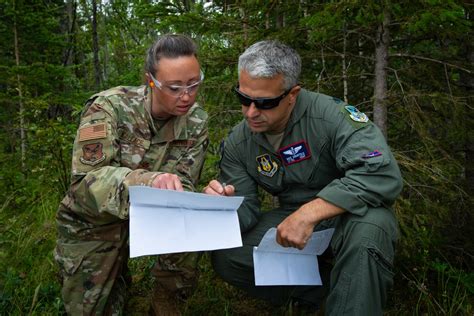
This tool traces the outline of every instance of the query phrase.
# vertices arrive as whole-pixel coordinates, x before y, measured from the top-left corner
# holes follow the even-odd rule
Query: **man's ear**
[[[297,97],[300,91],[301,91],[301,87],[298,85],[297,85],[293,87],[289,94],[290,99],[289,100],[291,104],[295,104],[296,102]]]

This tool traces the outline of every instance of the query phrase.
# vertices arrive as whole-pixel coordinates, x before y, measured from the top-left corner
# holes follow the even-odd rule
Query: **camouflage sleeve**
[[[73,202],[79,205],[74,208],[76,212],[80,212],[90,218],[96,218],[99,222],[102,217],[106,222],[108,217],[105,213],[124,219],[128,217],[129,204],[128,197],[128,185],[150,185],[154,179],[159,173],[146,171],[142,169],[132,170],[126,167],[121,167],[120,160],[120,149],[117,131],[117,116],[107,99],[99,96],[83,114],[73,147],[72,172],[72,183],[69,194],[74,197]]]

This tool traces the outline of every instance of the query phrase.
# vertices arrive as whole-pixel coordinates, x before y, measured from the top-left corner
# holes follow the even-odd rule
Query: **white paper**
[[[328,247],[334,232],[333,228],[327,229],[322,231],[314,232],[308,241],[304,249],[300,250],[296,248],[288,247],[283,247],[276,242],[276,228],[270,228],[263,237],[258,247],[254,247],[253,254],[254,263],[255,283],[257,286],[268,285],[322,285],[317,257],[317,255],[321,255]]]
[[[130,211],[129,218],[130,234],[129,241],[131,258],[145,255],[212,250],[238,247],[242,245],[237,209],[243,201],[243,197],[227,197],[188,192],[181,192],[170,190],[164,190],[142,186],[133,186],[129,188],[130,202]]]

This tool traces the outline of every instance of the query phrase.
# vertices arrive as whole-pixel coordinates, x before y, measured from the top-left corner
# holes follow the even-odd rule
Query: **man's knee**
[[[398,236],[398,225],[393,212],[385,208],[372,208],[363,216],[348,214],[348,215],[341,228],[343,229],[343,234],[351,234],[351,240],[357,240],[362,243],[365,240],[370,240],[377,243],[381,239],[388,239],[396,243]]]
[[[211,252],[211,260],[212,266],[214,270],[224,281],[229,282],[232,280],[232,259],[231,250],[225,249],[223,250],[219,250]]]
[[[357,254],[362,249],[368,253],[373,258],[389,266],[386,268],[390,268],[393,261],[396,241],[398,237],[398,226],[394,214],[390,210],[383,208],[372,208],[363,216],[359,216],[346,213],[346,217],[340,221],[339,227],[336,228],[337,232],[333,238],[332,247],[336,254],[347,253]]]
[[[253,260],[252,253],[249,246],[243,246],[243,247],[219,250],[211,252],[211,260],[214,271],[225,281],[231,284],[239,286],[245,286],[249,284],[253,284]]]

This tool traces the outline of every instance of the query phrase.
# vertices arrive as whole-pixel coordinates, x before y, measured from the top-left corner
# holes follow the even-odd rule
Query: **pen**
[[[221,187],[225,188],[226,187],[226,183],[224,182],[220,184],[223,186]]]

